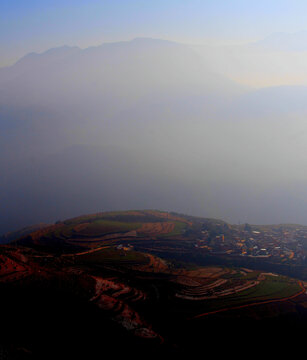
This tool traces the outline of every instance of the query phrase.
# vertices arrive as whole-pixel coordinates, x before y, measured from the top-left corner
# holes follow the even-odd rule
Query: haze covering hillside
[[[307,110],[304,100],[307,94],[304,86],[288,86],[259,89],[234,82],[229,75],[212,61],[213,51],[202,54],[195,48],[167,41],[141,38],[128,42],[112,43],[85,49],[66,47],[52,49],[42,54],[29,54],[10,67],[0,69],[0,163],[2,175],[0,179],[0,234],[28,225],[41,222],[50,222],[84,213],[106,210],[157,208],[204,216],[221,218],[230,222],[269,223],[293,222],[306,224],[306,145],[305,136],[307,128],[305,117]],[[220,55],[214,59],[228,60]]]
[[[301,31],[294,33],[288,33],[280,32],[274,33],[260,40],[244,44],[233,44],[195,45],[191,47],[195,50],[213,70],[225,75],[232,79],[248,86],[261,87],[281,86],[290,85],[306,85],[307,79],[307,69],[306,65],[307,55],[307,31]]]

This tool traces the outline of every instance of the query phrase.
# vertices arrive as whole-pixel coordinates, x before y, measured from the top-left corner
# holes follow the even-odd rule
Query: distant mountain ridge
[[[255,42],[250,45],[260,47],[264,49],[276,51],[307,51],[307,31],[299,31],[301,32],[290,33],[286,33],[282,32],[274,33],[267,37],[262,40]]]

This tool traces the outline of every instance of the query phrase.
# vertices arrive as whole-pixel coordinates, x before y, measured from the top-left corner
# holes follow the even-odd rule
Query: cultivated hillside
[[[96,359],[98,354],[111,353],[117,356],[132,356],[141,358],[147,353],[156,356],[196,356],[205,346],[207,351],[216,351],[216,340],[226,346],[219,353],[230,354],[229,346],[239,338],[244,343],[261,334],[267,347],[275,349],[275,339],[286,341],[298,340],[305,331],[307,315],[306,308],[306,283],[281,273],[290,268],[303,268],[299,262],[300,246],[295,254],[286,259],[282,251],[288,249],[298,241],[302,244],[306,228],[298,225],[282,225],[258,226],[246,224],[239,226],[230,225],[220,220],[188,216],[171,212],[152,210],[106,212],[80,216],[62,221],[33,232],[8,245],[0,245],[0,281],[1,301],[0,312],[2,323],[0,334],[0,349],[10,359],[53,359],[59,352],[67,357],[83,356],[89,359]],[[244,253],[253,236],[253,243],[263,247],[265,242],[270,243],[280,241],[279,263],[273,253],[268,256],[254,250],[253,254]]]

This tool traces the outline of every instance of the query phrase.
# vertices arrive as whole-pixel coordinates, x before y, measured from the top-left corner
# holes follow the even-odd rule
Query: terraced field
[[[180,290],[175,294],[179,301],[178,306],[187,306],[181,302],[193,302],[196,306],[192,307],[195,311],[191,317],[199,317],[220,311],[224,311],[234,309],[243,306],[253,306],[258,304],[279,301],[285,301],[288,299],[305,293],[305,289],[301,282],[296,280],[274,274],[267,274],[259,272],[252,272],[245,276],[236,276],[236,274],[232,277],[223,275],[215,280],[207,281],[198,280],[199,284],[188,285],[182,286]],[[192,279],[196,281],[197,277]]]
[[[177,269],[173,267],[171,262],[163,260],[153,255],[141,253],[129,250],[125,251],[112,248],[90,253],[86,255],[78,256],[78,262],[85,264],[110,264],[119,268],[124,266],[147,273],[162,274],[171,286],[172,291],[168,295],[169,299],[174,302],[175,307],[184,309],[183,314],[189,309],[189,317],[198,317],[205,313],[209,313],[227,309],[235,308],[239,306],[271,301],[280,301],[303,293],[305,290],[301,282],[280,275],[245,269],[236,269],[217,267],[199,267],[193,270]]]
[[[109,212],[83,216],[67,220],[34,232],[24,238],[20,239],[18,243],[42,247],[46,246],[50,252],[53,247],[57,249],[61,249],[66,252],[75,252],[80,251],[80,248],[97,248],[104,245],[124,243],[138,239],[171,238],[182,235],[186,229],[192,226],[192,223],[185,219],[173,214],[149,210],[145,211]]]

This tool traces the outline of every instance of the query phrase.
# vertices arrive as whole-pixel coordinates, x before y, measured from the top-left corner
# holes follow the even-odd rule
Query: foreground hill
[[[234,353],[238,351],[241,343],[261,333],[266,345],[271,346],[276,335],[291,344],[295,336],[296,341],[307,328],[307,300],[305,282],[268,270],[274,263],[253,256],[250,268],[239,264],[239,260],[246,257],[235,253],[218,253],[213,242],[230,246],[235,235],[253,233],[255,237],[264,232],[266,236],[280,230],[280,226],[262,227],[243,225],[242,229],[219,220],[200,218],[154,210],[110,212],[82,216],[66,220],[33,232],[8,245],[0,245],[0,280],[2,329],[0,335],[0,350],[11,359],[52,359],[59,353],[70,358],[82,355],[89,359],[94,359],[107,351],[119,356],[153,354],[157,356],[199,353],[205,345],[207,351],[216,351],[215,344],[217,340],[225,345],[225,351],[232,347]],[[286,232],[305,229],[296,225],[285,225]],[[27,330],[31,323],[32,332]],[[235,340],[240,337],[240,344]]]

